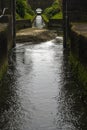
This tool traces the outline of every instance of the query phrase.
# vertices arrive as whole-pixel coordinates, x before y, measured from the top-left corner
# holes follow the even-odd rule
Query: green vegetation
[[[55,0],[52,5],[52,6],[49,7],[44,10],[43,15],[42,15],[45,20],[48,21],[50,20],[48,19],[62,19],[62,15],[61,4],[59,0]]]
[[[78,84],[82,86],[87,90],[87,68],[80,63],[80,62],[76,57],[76,56],[71,53],[69,59],[72,71],[73,71],[74,77],[77,81],[78,79]]]
[[[51,18],[54,19],[62,19],[63,17],[63,15],[61,11],[60,12],[56,14]]]
[[[16,13],[16,19],[18,20],[22,19],[18,13]]]
[[[28,19],[32,20],[34,18],[35,14],[33,10],[31,8],[29,4],[27,4],[27,0],[17,0],[16,3],[16,19]]]
[[[45,22],[48,23],[49,21],[49,19],[45,16],[47,15],[42,14],[42,16]]]

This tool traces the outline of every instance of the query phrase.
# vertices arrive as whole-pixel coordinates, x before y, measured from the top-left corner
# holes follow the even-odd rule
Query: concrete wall
[[[64,36],[64,44],[63,42],[64,48],[66,48],[68,36],[69,36],[68,32],[69,28],[69,24],[72,22],[87,22],[87,0],[64,0],[62,1],[63,7],[63,18],[64,22],[63,22]]]
[[[0,18],[0,79],[2,78],[4,73],[6,72],[8,64],[8,51],[14,46],[15,40],[15,0],[0,0],[0,12],[2,12],[3,8],[8,8],[8,10],[7,10],[2,18]]]
[[[0,23],[3,24],[7,24],[8,25],[7,30],[7,38],[9,42],[7,43],[8,49],[8,50],[12,48],[13,46],[13,31],[12,27],[13,25],[12,16],[10,15],[6,15],[4,16],[0,19]]]
[[[11,27],[12,25],[12,16],[10,15],[6,16],[8,15],[4,16],[0,19],[0,80],[2,78],[4,73],[6,72],[8,64],[8,54],[9,50],[13,47],[13,32]]]
[[[8,8],[8,11],[6,12],[11,13],[11,7],[12,1],[10,0],[0,0],[0,10],[3,10],[3,8]]]
[[[71,49],[69,57],[69,61],[71,69],[73,73],[74,78],[77,82],[78,80],[78,85],[85,88],[83,89],[86,90],[86,91],[84,91],[85,95],[87,91],[87,35],[83,34],[85,33],[80,33],[80,32],[76,30],[75,25],[74,26],[72,25],[70,33],[70,45],[71,45],[70,49]]]
[[[79,21],[87,21],[87,0],[63,0],[63,12],[65,16],[67,12],[67,15],[69,19],[69,21],[72,21],[70,22],[74,21],[78,22]]]
[[[62,27],[63,21],[62,19],[50,19],[47,25],[49,27]]]
[[[17,20],[16,23],[16,30],[27,28],[32,27],[32,22],[29,20]]]
[[[3,77],[3,76],[7,69],[8,63],[8,40],[7,33],[8,35],[7,29],[8,31],[8,25],[6,24],[0,24],[0,81]],[[2,29],[1,30],[1,28],[2,28]]]
[[[70,27],[70,29],[68,25],[73,22],[74,22],[78,23],[77,25],[80,23],[78,22],[82,22],[84,24],[83,22],[87,22],[87,0],[67,0],[67,7],[64,6],[64,13],[66,16],[66,7],[67,9],[67,14],[68,18],[67,21],[68,19],[67,23],[67,27],[65,28],[67,32],[68,36],[70,36],[71,41],[71,49],[76,55],[79,59],[86,61],[87,57],[87,43],[86,45],[87,41],[87,37],[86,37],[83,35],[76,32],[77,31],[72,28],[74,27]],[[66,18],[64,15],[64,19],[66,22]],[[63,1],[66,3],[66,0]],[[85,26],[87,26],[86,24]],[[69,34],[70,32],[70,35]]]
[[[74,28],[73,30],[73,25],[70,32],[70,38],[71,44],[70,42],[71,46],[71,50],[74,55],[83,63],[86,63],[87,65],[87,38],[84,34],[78,33]]]

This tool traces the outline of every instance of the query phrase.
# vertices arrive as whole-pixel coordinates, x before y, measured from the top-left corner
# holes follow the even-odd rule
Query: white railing
[[[1,19],[3,17],[5,13],[8,8],[4,8],[1,15],[0,16]]]

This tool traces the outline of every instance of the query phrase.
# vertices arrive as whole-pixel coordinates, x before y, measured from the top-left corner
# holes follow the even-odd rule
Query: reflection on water
[[[8,72],[3,82],[0,86],[0,130],[86,130],[87,128],[87,108],[84,104],[82,100],[82,91],[76,83],[72,77],[71,71],[70,71],[67,58],[67,54],[63,52],[63,47],[62,43],[58,44],[53,41],[43,43],[34,45],[22,44],[17,44],[16,48],[13,49],[11,57],[10,56],[9,68]]]

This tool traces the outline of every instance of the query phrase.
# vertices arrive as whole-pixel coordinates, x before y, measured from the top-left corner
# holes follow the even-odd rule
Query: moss
[[[35,15],[31,15],[28,13],[26,13],[24,17],[25,21],[26,20],[28,19],[32,21],[34,19]]]
[[[77,58],[74,54],[70,53],[69,59],[70,65],[74,75],[74,77],[78,82],[78,84],[82,86],[87,90],[87,70],[86,66],[83,65]]]
[[[35,15],[35,12],[34,12],[29,4],[27,4],[27,0],[17,0],[16,3],[16,17],[17,21],[19,19],[28,19],[32,20]]]
[[[47,15],[42,14],[42,17],[46,24],[47,22],[48,24],[49,20],[46,16]]]
[[[21,20],[22,18],[18,15],[20,14],[16,13],[16,20]]]
[[[60,12],[53,16],[51,19],[63,19],[63,15],[61,11]]]
[[[58,16],[58,15],[60,15],[60,12],[61,12],[61,6],[59,0],[54,0],[53,4],[49,7],[45,9],[43,13],[44,16],[47,17],[48,20],[51,19],[52,17],[54,17],[54,16],[57,17],[58,16],[59,18],[60,16]],[[57,15],[57,16],[56,16]]]

